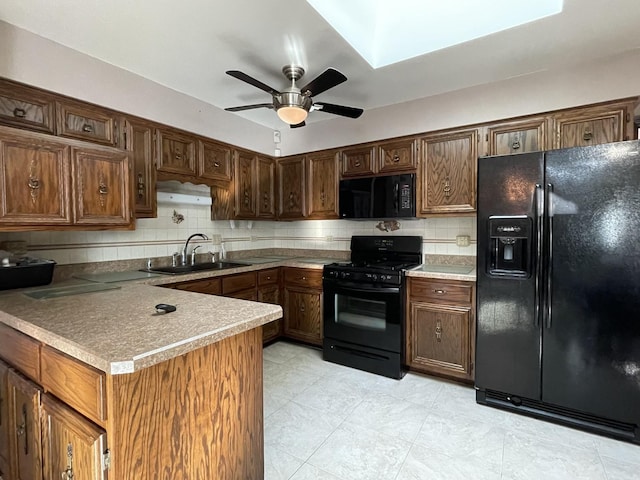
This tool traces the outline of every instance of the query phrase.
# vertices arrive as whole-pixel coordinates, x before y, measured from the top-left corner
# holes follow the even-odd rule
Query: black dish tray
[[[52,260],[32,259],[21,259],[18,263],[7,266],[0,266],[0,290],[4,290],[44,285],[51,283],[56,262]]]

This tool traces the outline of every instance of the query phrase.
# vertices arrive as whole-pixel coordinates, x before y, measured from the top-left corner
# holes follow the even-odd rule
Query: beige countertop
[[[422,265],[406,272],[406,276],[448,280],[470,281],[475,282],[476,280],[476,270],[475,266],[461,265],[436,265],[422,264]]]

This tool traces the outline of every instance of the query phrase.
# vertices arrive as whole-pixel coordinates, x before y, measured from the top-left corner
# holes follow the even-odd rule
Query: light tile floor
[[[322,361],[321,350],[280,341],[264,349],[265,480],[456,480],[460,479],[499,480],[627,480],[640,479],[640,447],[476,404],[472,388],[426,376],[410,373],[398,381]]]

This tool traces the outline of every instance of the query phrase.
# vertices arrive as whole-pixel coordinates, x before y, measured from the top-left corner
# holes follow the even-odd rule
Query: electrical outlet
[[[258,240],[256,236],[251,236],[250,238],[251,242],[256,242]]]
[[[326,236],[325,240],[328,242],[332,242],[333,240],[333,236],[332,236],[328,235],[330,236]]]
[[[215,245],[220,245],[222,242],[222,238],[220,234],[213,234],[212,237],[212,244]]]
[[[459,247],[466,247],[470,245],[470,236],[468,235],[457,235],[456,238],[456,245]]]

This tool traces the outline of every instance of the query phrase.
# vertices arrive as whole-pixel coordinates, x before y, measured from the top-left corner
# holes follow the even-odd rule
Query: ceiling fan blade
[[[302,122],[294,125],[290,125],[290,128],[298,128],[303,127],[307,124],[306,123],[305,121]]]
[[[224,72],[227,74],[235,78],[245,82],[262,90],[272,95],[272,96],[281,94],[280,92],[267,85],[240,71],[236,70],[231,70]]]
[[[346,81],[347,77],[337,70],[329,67],[328,69],[306,85],[300,90],[303,93],[309,90],[311,96],[315,96]]]
[[[315,109],[327,113],[343,116],[351,118],[359,118],[362,114],[364,110],[359,108],[352,107],[340,105],[331,104],[327,103],[320,103],[316,102],[314,105]]]
[[[224,110],[226,111],[235,112],[253,109],[262,108],[266,108],[273,109],[274,107],[272,103],[263,103],[261,104],[255,104],[242,106],[225,108]]]

